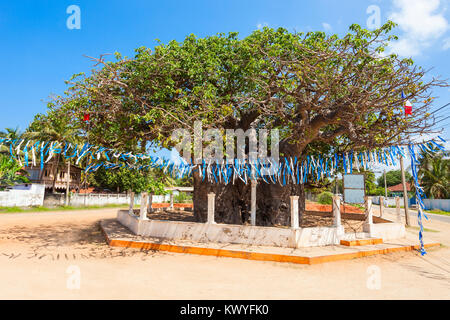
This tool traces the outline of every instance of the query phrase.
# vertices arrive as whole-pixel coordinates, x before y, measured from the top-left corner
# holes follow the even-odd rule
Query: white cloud
[[[331,31],[332,29],[331,25],[325,22],[324,23],[323,21],[322,26],[325,31]]]
[[[419,55],[423,49],[429,47],[449,29],[449,24],[443,14],[444,10],[440,0],[393,0],[394,11],[389,14],[389,19],[397,23],[399,27],[404,33],[399,37],[399,41],[393,43],[391,46],[392,51],[402,56],[410,56]]]
[[[442,49],[445,50],[449,49],[450,47],[450,37],[443,40],[443,42]]]
[[[393,21],[397,22],[402,30],[416,37],[420,40],[427,40],[431,38],[438,38],[448,29],[448,22],[444,17],[442,12],[434,12],[440,8],[440,0],[394,0],[394,5],[401,11],[397,12],[393,12],[390,17]]]
[[[421,51],[421,47],[417,42],[407,37],[403,38],[399,38],[399,40],[391,43],[390,46],[392,52],[404,57],[410,57],[420,55]]]

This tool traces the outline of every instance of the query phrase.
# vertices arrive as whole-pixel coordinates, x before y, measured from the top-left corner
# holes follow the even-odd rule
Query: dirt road
[[[112,248],[106,245],[98,227],[98,220],[115,217],[117,208],[104,210],[42,213],[0,214],[0,299],[249,299],[450,299],[450,224],[439,221],[427,222],[425,236],[443,243],[445,247],[432,250],[424,257],[414,252],[393,254],[310,266],[180,254],[161,252],[142,252],[134,249]],[[412,228],[408,230],[408,238],[417,239],[417,230]]]

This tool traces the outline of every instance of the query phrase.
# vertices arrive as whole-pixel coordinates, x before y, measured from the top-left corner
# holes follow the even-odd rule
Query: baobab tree
[[[123,58],[116,53],[117,62],[107,62],[102,58],[94,59],[99,66],[88,76],[81,75],[70,81],[69,95],[54,102],[78,120],[85,113],[91,113],[92,124],[91,137],[98,143],[108,147],[125,148],[139,145],[144,150],[148,142],[171,149],[178,143],[171,138],[173,130],[184,128],[193,134],[194,121],[201,121],[204,128],[217,128],[225,135],[225,129],[280,129],[280,156],[303,158],[308,154],[313,155],[381,147],[407,142],[410,135],[430,132],[434,121],[428,112],[432,102],[431,91],[434,86],[447,86],[447,82],[437,79],[425,81],[426,71],[415,65],[411,59],[401,59],[394,54],[384,54],[389,42],[397,39],[390,33],[395,24],[388,22],[377,30],[369,31],[353,24],[346,36],[328,35],[322,32],[292,33],[283,28],[258,30],[240,40],[236,32],[201,38],[190,35],[182,43],[174,41],[156,46],[153,50],[139,47],[134,58]],[[194,207],[197,220],[204,221],[206,213],[206,194],[211,191],[217,193],[216,217],[219,222],[241,223],[247,219],[250,198],[248,186],[239,181],[234,184],[213,184],[202,180],[197,171],[194,175]],[[257,190],[257,225],[288,224],[288,218],[289,195],[297,195],[304,200],[304,184],[285,185],[260,183]],[[413,114],[405,118],[403,107],[402,93],[415,104]],[[300,213],[304,212],[304,201],[300,201]]]

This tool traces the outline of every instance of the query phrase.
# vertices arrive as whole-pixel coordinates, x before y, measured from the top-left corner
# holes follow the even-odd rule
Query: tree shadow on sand
[[[143,258],[150,256],[163,255],[164,253],[153,251],[130,248],[120,248],[108,246],[97,222],[88,224],[65,224],[43,225],[32,227],[15,226],[4,229],[0,229],[0,240],[7,240],[19,244],[24,245],[28,248],[23,256],[28,258],[58,260],[68,260],[96,258],[106,258],[127,257],[139,255]],[[21,256],[18,253],[2,250],[1,254],[13,258]]]

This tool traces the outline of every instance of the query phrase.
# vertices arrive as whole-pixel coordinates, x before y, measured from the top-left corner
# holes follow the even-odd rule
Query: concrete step
[[[383,242],[384,241],[380,238],[370,238],[369,239],[365,239],[345,240],[341,240],[340,243],[341,245],[348,246],[358,246],[371,245],[382,244]]]

